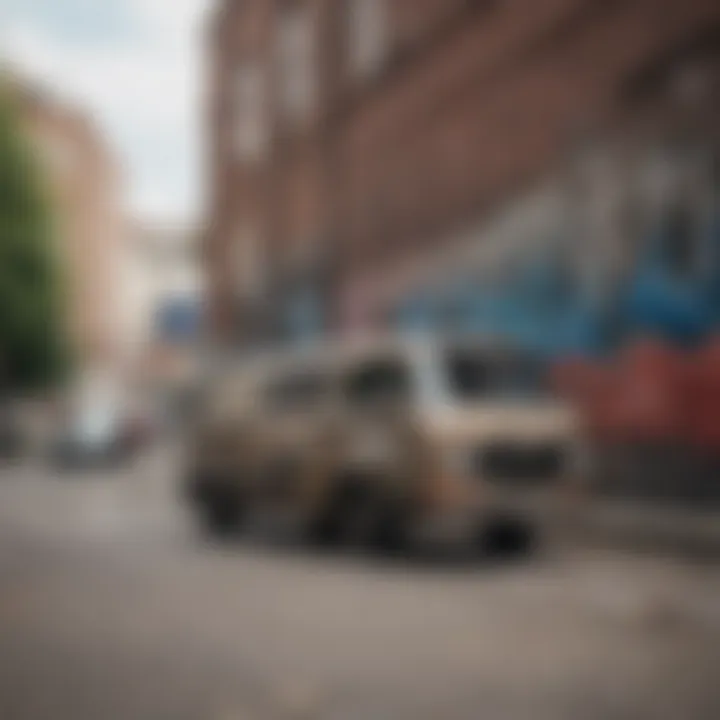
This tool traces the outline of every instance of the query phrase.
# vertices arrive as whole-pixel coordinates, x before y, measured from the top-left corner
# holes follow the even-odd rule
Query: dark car
[[[52,463],[60,470],[70,470],[111,469],[130,461],[152,442],[154,429],[150,422],[138,417],[121,420],[105,433],[99,434],[91,434],[81,431],[76,427],[71,428],[59,435],[51,447],[50,454]]]

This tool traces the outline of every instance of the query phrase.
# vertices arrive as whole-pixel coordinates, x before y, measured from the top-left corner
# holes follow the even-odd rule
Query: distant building
[[[521,0],[510,2],[451,0],[221,0],[207,38],[212,67],[209,118],[210,215],[205,243],[211,323],[218,341],[249,341],[264,329],[291,338],[331,329],[344,330],[386,322],[389,315],[424,322],[423,300],[450,278],[475,290],[511,284],[526,273],[525,259],[553,250],[590,289],[602,270],[622,274],[635,239],[654,222],[649,215],[653,203],[668,206],[661,185],[664,172],[677,191],[684,161],[671,148],[684,147],[682,155],[702,158],[687,175],[694,188],[709,188],[701,177],[707,149],[718,146],[720,6],[716,0]],[[539,277],[522,285],[552,295]],[[642,197],[628,213],[628,185]],[[494,299],[489,296],[476,315],[492,311]]]
[[[202,325],[202,270],[200,266],[196,232],[193,228],[171,224],[136,221],[125,248],[123,267],[124,277],[124,325],[133,362],[139,373],[160,376],[169,374],[178,363],[186,364],[201,339]]]
[[[34,145],[50,189],[58,256],[62,262],[68,307],[67,325],[76,356],[82,369],[115,366],[122,349],[120,310],[121,279],[119,274],[120,254],[127,232],[123,208],[123,178],[120,166],[99,129],[84,111],[68,104],[42,88],[17,77],[13,82],[26,131]]]

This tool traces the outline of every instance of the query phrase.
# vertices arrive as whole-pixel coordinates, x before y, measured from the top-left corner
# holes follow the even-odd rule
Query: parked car
[[[271,354],[214,376],[205,389],[191,438],[185,486],[187,495],[204,527],[216,535],[236,531],[254,512],[292,519],[319,541],[365,543],[385,548],[399,548],[418,540],[492,542],[503,536],[527,543],[535,531],[548,521],[573,483],[579,431],[569,407],[547,395],[538,366],[518,352],[488,341],[380,338],[373,340],[324,344],[309,350]]]
[[[50,459],[56,468],[67,471],[76,471],[117,465],[123,458],[123,450],[121,438],[121,426],[115,410],[106,404],[97,403],[82,406],[75,412],[69,412],[60,418],[55,438],[50,443]]]

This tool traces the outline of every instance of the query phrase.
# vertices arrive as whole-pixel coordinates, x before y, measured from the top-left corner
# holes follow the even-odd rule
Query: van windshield
[[[345,382],[345,394],[350,403],[355,406],[371,406],[391,404],[407,401],[412,394],[412,386],[409,368],[403,361],[392,358],[370,360],[352,371]]]
[[[485,349],[471,348],[450,348],[444,353],[443,370],[451,396],[455,399],[466,401],[485,399],[537,398],[539,396],[546,396],[548,391],[544,364],[536,359],[518,352],[492,352]]]

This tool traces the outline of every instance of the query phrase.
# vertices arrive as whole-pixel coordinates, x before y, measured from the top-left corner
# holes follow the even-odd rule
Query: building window
[[[234,118],[234,144],[237,155],[244,160],[257,160],[263,156],[267,145],[267,126],[265,114],[264,80],[262,71],[258,61],[245,61],[238,67],[234,80],[233,106]]]
[[[277,58],[279,74],[279,98],[281,109],[285,116],[294,121],[304,120],[311,114],[315,105],[317,87],[316,80],[316,48],[315,25],[312,6],[299,0],[285,0],[281,5],[278,21],[277,46]]]
[[[242,223],[236,234],[235,241],[236,286],[240,297],[247,299],[255,299],[261,294],[263,285],[263,266],[258,234],[253,226],[248,223]]]
[[[387,31],[386,0],[347,0],[348,44],[349,64],[352,73],[362,76],[372,75],[378,71],[385,59],[387,48]]]

